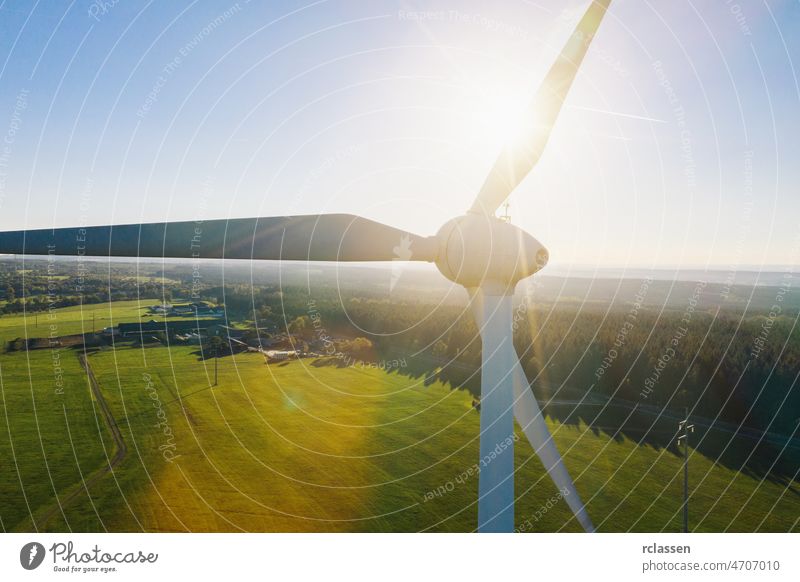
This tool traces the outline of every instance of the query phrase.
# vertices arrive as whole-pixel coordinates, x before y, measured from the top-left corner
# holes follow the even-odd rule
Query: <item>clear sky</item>
[[[466,0],[272,2],[150,2],[127,0],[47,2],[0,1],[0,229],[349,211],[426,235],[469,207],[498,153],[515,113],[530,97],[587,4],[585,0],[483,2]],[[511,198],[511,219],[547,244],[554,264],[622,266],[756,266],[800,264],[800,61],[800,1],[615,0],[594,42],[540,164]]]

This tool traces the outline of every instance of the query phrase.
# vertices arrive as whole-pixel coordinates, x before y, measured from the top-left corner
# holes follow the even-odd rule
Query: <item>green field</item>
[[[122,301],[111,304],[105,303],[73,306],[54,310],[53,312],[42,312],[35,314],[4,315],[0,317],[0,341],[5,342],[19,337],[28,338],[48,337],[52,334],[59,336],[87,333],[116,325],[121,322],[133,322],[142,320],[159,319],[147,312],[147,307],[159,303],[153,299],[138,301]]]
[[[125,443],[125,455],[111,471],[105,470],[118,448],[75,351],[35,350],[0,354],[2,425],[0,441],[0,515],[4,531],[472,531],[476,522],[477,476],[461,477],[478,459],[478,416],[468,392],[374,369],[340,368],[309,359],[267,366],[260,354],[248,353],[219,359],[219,385],[212,388],[214,360],[200,361],[195,347],[124,347],[90,353],[89,363]],[[601,531],[680,531],[681,459],[673,453],[585,427],[549,423],[592,518]],[[699,454],[692,455],[693,486],[692,527],[700,531],[797,531],[800,511],[799,483],[786,484],[741,473]],[[557,493],[523,436],[517,446],[517,523],[534,531],[578,531],[564,501],[547,504]],[[135,321],[144,311],[136,302],[93,307],[104,322]],[[92,314],[88,308],[59,310],[57,322],[61,334],[79,333]],[[0,336],[4,341],[26,335],[21,317],[0,317]],[[62,370],[63,394],[59,392],[54,371],[54,353]],[[28,317],[28,336],[36,337]]]

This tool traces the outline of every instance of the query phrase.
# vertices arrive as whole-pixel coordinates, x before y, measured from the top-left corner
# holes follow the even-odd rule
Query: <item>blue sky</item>
[[[492,2],[432,0],[424,2],[148,2],[109,0],[102,2],[1,2],[0,7],[0,140],[0,229],[244,216],[352,212],[427,235],[468,208],[501,147],[504,131],[532,93],[585,7],[586,1]],[[512,219],[549,246],[553,263],[562,265],[759,267],[800,264],[800,93],[796,66],[800,60],[800,3],[794,0],[764,2],[615,0],[596,38],[540,164],[510,199]]]

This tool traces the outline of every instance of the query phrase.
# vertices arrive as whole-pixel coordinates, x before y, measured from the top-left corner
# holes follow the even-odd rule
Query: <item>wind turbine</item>
[[[514,483],[513,422],[514,416],[558,488],[566,492],[565,499],[585,531],[593,531],[593,525],[558,452],[527,381],[513,345],[512,322],[512,297],[517,283],[546,266],[549,252],[532,235],[494,216],[496,211],[539,161],[576,74],[611,0],[593,0],[535,95],[527,114],[536,122],[525,129],[523,138],[505,146],[468,213],[448,221],[433,237],[422,237],[357,216],[341,214],[218,220],[30,230],[0,233],[1,254],[278,260],[357,262],[395,260],[398,241],[412,251],[408,260],[434,262],[444,276],[468,289],[472,309],[482,337],[482,368],[480,426],[480,457],[484,462],[479,477],[478,526],[479,532],[511,532],[514,528]]]

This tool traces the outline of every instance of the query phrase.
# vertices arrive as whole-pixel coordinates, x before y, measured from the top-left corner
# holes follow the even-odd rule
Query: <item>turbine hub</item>
[[[547,265],[549,255],[544,246],[531,235],[515,226],[489,215],[471,213],[451,220],[442,226],[435,237],[439,245],[436,264],[441,273],[449,279],[469,289],[479,288],[494,295],[512,294],[517,283],[522,279],[532,275]]]

